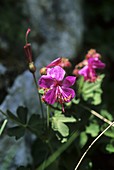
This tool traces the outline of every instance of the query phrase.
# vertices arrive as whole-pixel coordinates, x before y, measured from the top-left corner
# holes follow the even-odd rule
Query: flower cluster
[[[39,86],[39,87],[44,89],[44,93],[43,98],[42,96],[43,101],[47,102],[49,104],[55,104],[53,103],[58,102],[63,105],[63,103],[68,102],[70,102],[75,96],[75,91],[69,87],[71,86],[75,83],[76,79],[76,77],[74,76],[69,76],[65,77],[66,72],[65,71],[62,67],[61,64],[62,59],[58,58],[49,64],[46,68],[46,75],[42,75],[38,82]],[[67,59],[66,61],[68,62]]]
[[[86,59],[82,61],[82,62],[75,66],[75,70],[74,68],[73,73],[75,75],[81,75],[83,76],[85,81],[95,82],[98,76],[97,77],[96,69],[103,69],[105,66],[105,64],[100,60],[101,56],[100,54],[95,51],[97,50],[92,49],[90,50],[89,50],[86,56]]]
[[[95,49],[90,49],[86,55],[84,60],[75,66],[75,70],[74,68],[73,73],[75,76],[67,76],[65,77],[66,72],[65,69],[71,67],[71,64],[68,59],[63,57],[59,58],[56,59],[49,64],[47,66],[40,69],[41,77],[38,82],[37,88],[38,87],[44,91],[42,98],[43,101],[50,105],[56,103],[54,102],[59,102],[62,106],[64,112],[63,104],[71,101],[75,96],[75,91],[71,88],[69,87],[73,86],[76,80],[76,77],[81,76],[85,77],[84,78],[84,81],[95,82],[98,77],[96,70],[99,69],[103,69],[105,66],[105,64],[100,60],[101,56],[99,53],[97,53]],[[31,30],[29,28],[26,33],[26,44],[24,47],[25,52],[27,60],[27,61],[29,64],[29,70],[35,75],[36,68],[35,67],[32,59],[32,55],[31,44],[27,42],[28,35]]]

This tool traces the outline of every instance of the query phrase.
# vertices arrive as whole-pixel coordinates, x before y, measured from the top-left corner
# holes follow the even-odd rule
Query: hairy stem
[[[0,129],[0,135],[1,135],[8,121],[9,120],[5,119]]]
[[[80,104],[83,108],[87,110],[92,114],[100,119],[106,123],[114,127],[114,125],[111,124],[113,123],[109,120],[105,118],[97,112],[89,108],[88,107],[81,104]]]
[[[112,122],[105,130],[98,135],[98,136],[89,146],[80,159],[74,170],[77,170],[82,161],[87,153],[97,140],[107,131],[110,127],[114,125],[114,122]]]

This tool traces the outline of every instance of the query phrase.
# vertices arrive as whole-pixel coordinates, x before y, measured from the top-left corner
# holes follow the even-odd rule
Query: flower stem
[[[33,73],[32,73],[34,80],[37,90],[37,93],[39,98],[40,106],[42,114],[42,118],[44,119],[43,107],[42,104],[41,97],[38,91],[38,87],[35,74]]]
[[[98,136],[89,146],[80,159],[74,170],[77,170],[82,161],[87,153],[97,140],[107,131],[110,127],[114,125],[114,121],[102,132],[101,132]]]
[[[0,137],[2,133],[8,121],[9,120],[5,119],[0,129]]]
[[[47,105],[47,126],[49,129],[49,125],[50,113],[50,107],[51,106]]]
[[[79,132],[77,131],[72,134],[72,135],[65,144],[63,144],[51,155],[46,159],[48,160],[45,160],[45,169],[57,159],[68,147],[72,144],[79,134]],[[38,170],[42,170],[42,166],[44,169],[44,162],[37,168],[35,169]]]
[[[88,107],[81,104],[80,104],[83,108],[87,110],[92,114],[100,119],[106,123],[110,125],[113,123],[109,120],[105,118],[97,112],[89,108]],[[112,125],[113,126],[114,128],[114,125]]]

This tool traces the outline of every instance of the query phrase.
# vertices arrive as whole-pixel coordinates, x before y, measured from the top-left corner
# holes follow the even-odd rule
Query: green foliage
[[[8,117],[15,122],[20,123],[20,120],[12,113],[8,110],[7,113]]]
[[[22,107],[18,107],[17,111],[17,115],[21,123],[26,125],[27,121],[27,115],[28,111],[27,108]]]
[[[19,125],[20,126],[15,126],[8,129],[7,132],[9,136],[15,136],[16,140],[17,140],[22,137],[24,136],[26,127],[27,125],[27,112],[28,112],[27,108],[21,107],[22,106],[18,107],[17,112],[17,116],[16,116],[8,110],[7,113],[7,114],[11,120],[15,122],[15,123]]]
[[[114,127],[112,127],[105,132],[105,136],[112,138],[114,138]],[[102,127],[102,129],[105,129],[107,126],[107,124],[104,124]]]
[[[103,73],[102,75],[100,75],[96,81],[92,83],[90,82],[85,81],[83,84],[82,91],[82,96],[84,100],[91,104],[96,105],[100,104],[101,102],[101,96],[102,92],[101,85],[104,77]]]
[[[100,130],[99,125],[96,123],[90,123],[89,126],[86,126],[86,133],[91,135],[92,137],[96,137],[98,134]]]
[[[69,127],[64,123],[69,123],[76,122],[76,119],[73,117],[66,117],[64,114],[63,115],[61,111],[56,111],[54,115],[51,119],[51,125],[53,130],[59,132],[62,136],[63,137],[67,137],[69,134]]]
[[[80,146],[82,149],[87,142],[88,138],[88,137],[85,131],[81,132],[80,136],[80,140],[79,138],[80,142],[79,144]]]
[[[39,117],[39,115],[34,114],[30,116],[29,120],[28,117],[28,109],[24,107],[21,106],[17,108],[17,116],[16,116],[8,110],[7,113],[8,117],[17,124],[19,125],[17,127],[17,125],[8,129],[7,132],[9,136],[15,136],[16,139],[18,139],[24,136],[26,129],[30,130],[33,133],[38,136],[42,134],[43,132],[44,121]]]
[[[108,151],[110,153],[114,153],[114,140],[113,138],[110,142],[110,144],[109,142],[106,146],[106,151]]]
[[[100,113],[103,117],[109,119],[107,120],[113,121],[113,115],[109,112],[107,112],[109,111],[105,109],[101,109]]]
[[[42,135],[42,134],[44,130],[45,125],[46,123],[44,119],[43,121],[42,117],[41,119],[39,115],[35,114],[31,115],[31,116],[28,122],[27,126],[30,131],[38,136]]]
[[[7,131],[8,135],[11,137],[15,136],[16,140],[17,140],[22,137],[23,137],[25,132],[25,128],[24,128],[21,126],[14,126],[16,127],[9,128]]]

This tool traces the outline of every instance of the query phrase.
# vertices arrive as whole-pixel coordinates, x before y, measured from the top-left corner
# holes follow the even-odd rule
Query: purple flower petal
[[[62,84],[64,87],[68,87],[72,86],[75,82],[76,81],[76,77],[74,76],[67,76],[64,80]]]
[[[92,58],[88,59],[88,65],[91,65],[89,66],[95,69],[101,69],[105,67],[105,64],[104,63],[100,61],[98,57],[94,57],[96,58]]]
[[[81,70],[80,69],[78,73],[83,76],[84,76],[84,80],[87,80],[92,82],[96,80],[97,76],[94,68],[86,66],[84,66]]]
[[[86,78],[87,80],[89,69],[87,65],[85,66],[77,72],[79,73],[77,74],[84,76],[85,80]]]
[[[53,67],[56,66],[61,63],[62,58],[58,58],[53,61],[48,65],[47,64],[47,68]]]
[[[59,66],[55,66],[55,67],[48,70],[48,73],[50,76],[58,81],[62,81],[65,75],[65,73],[64,69],[63,69]]]
[[[54,88],[50,90],[45,94],[44,99],[48,104],[54,104],[56,101],[57,97],[56,92],[56,88]]]
[[[70,88],[62,87],[62,96],[64,100],[64,102],[70,102],[75,96],[75,91],[74,90]]]
[[[44,75],[39,79],[38,83],[40,87],[45,88],[50,88],[54,83],[53,77],[52,79],[50,76]]]

